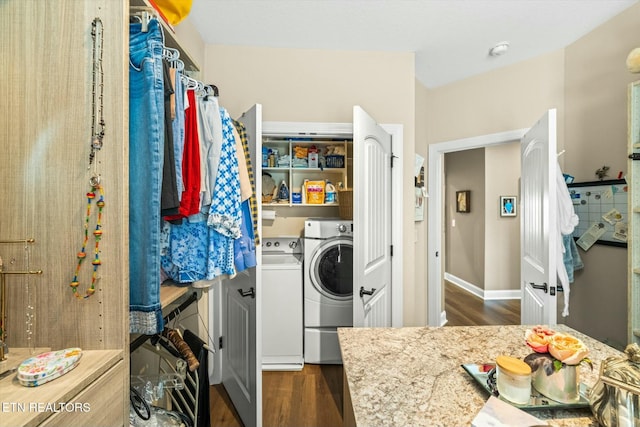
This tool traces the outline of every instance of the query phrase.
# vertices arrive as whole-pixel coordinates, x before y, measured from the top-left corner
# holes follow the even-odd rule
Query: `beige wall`
[[[520,290],[520,206],[517,205],[516,217],[500,217],[500,196],[519,196],[520,160],[520,142],[511,143],[488,147],[485,150],[485,238],[484,246],[485,260],[485,291],[512,290]]]
[[[486,212],[485,201],[485,148],[479,148],[471,150],[462,151],[445,154],[445,256],[446,272],[481,289],[485,289],[485,252],[477,249],[485,244],[485,216]],[[462,213],[456,212],[456,192],[470,190],[469,213]]]
[[[403,222],[404,324],[415,325],[426,309],[426,300],[422,299],[422,304],[415,305],[414,266],[413,178],[415,112],[414,53],[334,51],[205,45],[205,60],[201,77],[204,82],[216,84],[220,90],[220,102],[229,112],[232,117],[237,117],[256,103],[263,104],[263,121],[313,122],[352,122],[352,106],[360,105],[380,123],[395,123],[404,125],[404,158],[403,199],[405,215]],[[278,233],[298,234],[300,221],[293,219],[294,229],[290,230],[278,223]],[[265,227],[264,234],[268,235],[272,231]]]
[[[501,68],[497,70],[434,89],[428,90],[428,125],[427,140],[429,144],[529,127],[535,123],[547,109],[558,108],[559,138],[559,146],[563,144],[564,114],[564,56],[562,51],[556,51],[533,59]]]
[[[627,161],[627,85],[640,77],[627,71],[625,63],[627,56],[632,49],[640,46],[640,4],[637,4],[566,48],[565,53],[565,95],[566,151],[564,162],[565,169],[575,176],[576,181],[587,181],[598,180],[594,171],[604,165],[610,166],[609,178],[617,178],[618,170],[626,173]]]
[[[179,25],[175,26],[176,36],[178,38],[183,49],[187,51],[198,66],[202,71],[205,60],[204,56],[205,54],[205,44],[201,36],[198,31],[188,18],[182,21],[181,21]],[[196,74],[200,75],[201,73]]]
[[[575,176],[577,181],[589,181],[597,179],[594,171],[605,164],[610,167],[610,178],[616,178],[619,170],[626,173],[627,159],[627,85],[640,77],[626,71],[625,60],[631,49],[640,46],[640,4],[637,4],[577,41],[565,49],[565,96],[566,152],[564,156],[565,171]],[[623,346],[626,342],[627,308],[627,249],[595,245],[587,253],[581,252],[585,266],[584,270],[577,272],[571,295],[570,315],[566,320],[567,324],[613,345]]]
[[[558,150],[566,149],[566,153],[559,159],[564,171],[575,176],[577,180],[593,180],[595,170],[604,164],[611,167],[613,179],[619,170],[626,171],[626,85],[638,77],[627,72],[624,65],[626,56],[632,48],[639,45],[637,30],[640,20],[640,4],[637,4],[565,49],[435,89],[427,90],[427,144],[529,127],[549,108],[558,108]],[[601,340],[615,344],[626,341],[626,250],[594,246],[584,257],[585,269],[577,273],[571,297],[571,314],[566,323]],[[499,257],[496,248],[486,247],[487,257]]]

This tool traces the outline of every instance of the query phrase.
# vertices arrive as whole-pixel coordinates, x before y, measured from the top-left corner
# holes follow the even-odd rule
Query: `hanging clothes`
[[[234,265],[237,273],[241,272],[249,268],[257,266],[256,248],[252,225],[249,200],[245,200],[242,204],[242,213],[241,236],[234,240]]]
[[[236,128],[232,127],[234,142],[235,140],[235,149],[238,162],[239,176],[241,200],[243,202],[251,197],[253,192],[252,185],[248,171],[247,160],[242,141]]]
[[[201,179],[200,156],[200,146],[198,136],[197,113],[197,108],[195,94],[194,90],[187,90],[185,117],[185,133],[182,163],[182,175],[185,188],[180,201],[179,214],[165,217],[165,220],[170,221],[179,220],[195,214],[200,211],[200,183]]]
[[[201,212],[208,213],[212,200],[212,194],[214,190],[223,140],[222,127],[222,123],[219,104],[217,97],[204,95],[198,97],[198,109],[199,113],[198,117],[199,133],[201,144],[200,148],[201,158],[201,169],[202,173],[201,182]]]
[[[233,120],[234,127],[235,127],[241,142],[243,150],[251,187],[251,195],[249,199],[249,204],[255,245],[259,245],[260,241],[258,231],[258,206],[256,201],[255,180],[254,170],[253,170],[246,131],[244,124],[238,121]]]
[[[160,252],[159,245],[161,221],[160,212],[160,200],[164,151],[164,104],[162,56],[163,38],[159,24],[156,19],[148,22],[146,33],[142,31],[142,23],[130,23],[129,58],[129,180],[129,215],[130,333],[150,334],[160,333],[164,328],[160,300]]]
[[[211,206],[209,211],[208,224],[222,235],[234,239],[240,236],[241,214],[241,199],[238,162],[233,134],[233,127],[227,110],[221,107],[220,112],[222,123],[223,144],[221,150],[218,169],[213,193]]]
[[[579,253],[575,240],[572,234],[569,235],[563,235],[564,254],[563,259],[568,278],[569,283],[574,283],[574,272],[585,267]]]
[[[184,185],[182,172],[185,131],[185,105],[184,101],[185,91],[184,85],[182,82],[182,72],[175,68],[170,68],[173,75],[172,80],[174,83],[174,90],[172,106],[172,125],[174,149],[174,153],[176,180],[179,201],[185,189]]]
[[[557,247],[556,254],[557,274],[559,281],[563,288],[564,306],[562,313],[562,317],[567,317],[569,313],[570,282],[564,260],[566,251],[571,252],[571,246],[567,247],[564,243],[564,236],[571,236],[575,227],[579,222],[579,218],[575,213],[571,197],[562,172],[559,163],[556,163],[557,170],[556,177],[557,211]]]
[[[161,215],[175,215],[179,213],[180,200],[179,199],[176,172],[175,168],[176,166],[174,157],[175,153],[173,135],[171,111],[172,100],[174,93],[169,64],[167,60],[163,60],[164,101],[164,154],[161,199]]]
[[[253,224],[250,205],[250,199],[254,193],[253,186],[248,170],[248,165],[250,160],[244,148],[242,140],[235,126],[233,128],[233,134],[236,145],[236,155],[238,160],[239,170],[240,191],[242,204],[242,215],[241,234],[234,242],[234,263],[236,272],[240,272],[257,265],[256,255],[255,240],[253,229]]]
[[[198,213],[191,215],[180,224],[171,224],[167,226],[168,237],[165,251],[162,258],[162,267],[168,276],[178,283],[210,281],[227,275],[232,276],[236,273],[234,265],[234,242],[241,236],[242,214],[239,172],[233,128],[228,114],[225,109],[219,107],[218,112],[221,118],[222,130],[222,140],[214,188],[208,214]],[[210,286],[212,283],[204,283],[197,286]]]
[[[218,277],[235,273],[232,266],[228,268],[229,249],[226,239],[221,239],[215,231],[207,225],[206,216],[202,214],[196,214],[186,219],[179,224],[167,224],[168,244],[166,252],[162,257],[162,267],[168,276],[177,283],[191,283],[201,281],[210,281]]]

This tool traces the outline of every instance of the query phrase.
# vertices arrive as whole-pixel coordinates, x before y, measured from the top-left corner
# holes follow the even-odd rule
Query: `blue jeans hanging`
[[[148,32],[142,32],[141,24],[137,23],[130,24],[129,98],[129,246],[130,294],[130,333],[153,334],[161,332],[164,328],[160,300],[160,229],[161,225],[160,204],[164,142],[164,105],[162,53],[164,44],[162,32],[157,20],[153,19],[148,24]]]

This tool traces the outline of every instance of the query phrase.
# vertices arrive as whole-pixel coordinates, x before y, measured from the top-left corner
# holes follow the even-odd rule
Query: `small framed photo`
[[[517,196],[500,196],[500,217],[515,217],[517,214]]]
[[[456,212],[463,213],[470,213],[470,190],[465,190],[463,191],[456,191]]]

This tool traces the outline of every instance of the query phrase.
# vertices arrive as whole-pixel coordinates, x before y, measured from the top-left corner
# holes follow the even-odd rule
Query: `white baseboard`
[[[448,320],[446,316],[446,312],[444,309],[441,313],[440,320],[440,326],[445,326],[448,322]]]
[[[486,291],[454,275],[444,272],[444,279],[472,294],[486,301],[491,300],[521,299],[521,290],[490,290]]]

